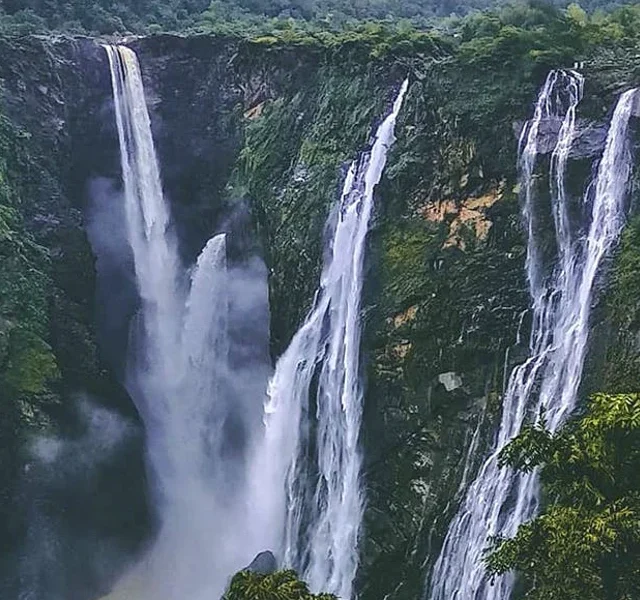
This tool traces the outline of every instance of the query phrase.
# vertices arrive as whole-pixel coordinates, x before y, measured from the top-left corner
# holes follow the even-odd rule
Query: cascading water
[[[333,593],[344,599],[350,599],[358,561],[358,540],[364,504],[360,479],[361,457],[358,445],[362,411],[362,390],[360,382],[360,307],[366,239],[374,201],[374,190],[380,180],[394,136],[395,123],[408,87],[408,82],[404,82],[396,99],[392,111],[378,128],[372,148],[350,166],[340,200],[330,220],[332,228],[319,287],[313,308],[278,363],[270,386],[266,414],[266,445],[258,471],[261,480],[286,481],[286,492],[274,497],[266,508],[265,522],[286,524],[273,532],[275,538],[284,537],[284,564],[298,569],[313,590]]]
[[[396,122],[408,85],[405,81],[389,115],[379,127],[372,148],[351,165],[334,218],[335,224],[314,308],[280,361],[270,389],[263,445],[244,439],[244,452],[229,452],[229,419],[244,404],[232,390],[230,291],[238,282],[227,272],[224,234],[210,239],[187,280],[171,233],[169,204],[164,199],[138,60],[130,48],[106,47],[111,73],[122,166],[127,237],[131,248],[140,303],[131,331],[126,384],[145,422],[149,471],[161,527],[150,551],[117,586],[113,598],[210,600],[221,594],[230,576],[260,550],[279,547],[285,537],[284,563],[299,568],[312,587],[350,598],[357,565],[357,543],[363,508],[358,444],[362,407],[359,365],[360,328],[359,315],[365,245],[375,188],[381,177]],[[251,406],[247,406],[243,430],[251,436]],[[303,455],[312,446],[315,456],[309,463]],[[308,414],[315,404],[315,419]]]
[[[404,82],[390,114],[379,127],[372,148],[350,166],[339,203],[332,216],[324,267],[314,306],[279,363],[270,385],[263,444],[251,455],[250,490],[245,480],[246,452],[232,453],[227,424],[231,410],[229,313],[230,303],[224,234],[210,239],[188,278],[180,262],[170,226],[170,212],[163,194],[138,61],[130,49],[106,47],[110,64],[121,158],[127,236],[132,255],[141,307],[132,324],[126,385],[145,422],[149,468],[161,529],[147,557],[118,585],[116,596],[161,600],[212,598],[221,593],[230,575],[261,549],[281,547],[284,563],[298,569],[313,589],[351,599],[358,560],[358,542],[364,502],[360,479],[361,457],[358,446],[362,412],[359,353],[361,331],[359,317],[365,247],[375,187],[379,183],[394,136],[395,123],[408,87]],[[525,420],[544,411],[547,425],[554,431],[574,408],[586,351],[590,305],[600,264],[618,238],[623,222],[625,189],[631,168],[625,135],[636,92],[623,93],[614,113],[596,179],[585,196],[579,219],[570,209],[564,182],[568,158],[576,128],[576,108],[582,96],[582,78],[575,72],[555,71],[549,75],[521,139],[520,167],[523,210],[528,236],[526,267],[532,300],[530,358],[512,372],[505,395],[503,415],[493,454],[484,463],[447,535],[432,578],[432,600],[506,600],[513,584],[508,576],[489,586],[482,565],[482,553],[491,535],[513,535],[519,524],[531,517],[537,508],[537,474],[520,474],[497,468],[497,454],[521,429]],[[540,244],[535,171],[542,128],[555,122],[559,134],[551,157],[550,194],[557,253],[552,270]],[[250,418],[243,424],[251,437]]]
[[[120,147],[127,235],[133,255],[135,272],[143,308],[140,312],[141,326],[147,337],[146,343],[152,351],[154,360],[164,361],[168,358],[162,351],[162,347],[175,344],[177,340],[179,327],[176,303],[179,267],[175,243],[169,231],[170,213],[163,196],[158,163],[154,146],[139,65],[135,53],[126,47],[115,47],[105,46],[110,65],[116,120]],[[166,364],[149,365],[157,371],[172,370],[174,362],[170,361]],[[154,385],[150,380],[145,385]]]
[[[105,47],[110,66],[121,158],[127,238],[132,252],[140,306],[131,328],[126,385],[144,421],[147,446],[147,461],[160,528],[151,550],[117,586],[114,597],[141,600],[208,599],[221,596],[230,575],[247,564],[259,550],[251,522],[242,451],[236,451],[228,423],[243,400],[236,395],[229,380],[229,275],[227,271],[225,234],[214,236],[206,245],[191,272],[190,282],[179,260],[176,242],[171,234],[169,205],[164,198],[139,66],[135,53],[126,47]],[[250,417],[239,429],[250,430]],[[261,397],[255,398],[255,411],[259,410]],[[248,445],[245,434],[241,443]]]
[[[636,95],[635,89],[625,92],[619,100],[613,115],[594,186],[587,186],[578,225],[571,222],[565,185],[565,170],[576,127],[576,108],[582,96],[583,78],[573,71],[551,71],[540,93],[533,117],[523,130],[520,143],[520,181],[527,235],[527,254],[526,267],[532,302],[532,324],[529,359],[512,372],[504,399],[502,419],[492,453],[482,466],[450,527],[431,577],[431,600],[508,600],[513,586],[513,576],[502,577],[491,585],[486,576],[482,560],[491,536],[514,536],[519,525],[533,517],[539,504],[537,472],[524,474],[498,468],[498,455],[507,443],[520,432],[525,419],[544,414],[548,429],[555,432],[575,408],[587,346],[589,319],[595,280],[602,260],[616,243],[624,223],[625,192],[631,168],[630,153],[627,147],[627,128]],[[545,262],[540,245],[534,171],[539,149],[540,125],[554,121],[561,121],[557,140],[551,159],[551,205],[556,239],[557,255],[550,273],[545,275]]]

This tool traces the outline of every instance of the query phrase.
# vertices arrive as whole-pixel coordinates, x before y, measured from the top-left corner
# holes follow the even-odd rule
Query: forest
[[[510,3],[487,0],[218,0],[124,0],[117,2],[110,0],[5,0],[0,5],[0,26],[5,31],[23,33],[43,32],[49,30],[63,31],[71,33],[96,33],[101,34],[199,30],[210,28],[215,24],[234,22],[268,27],[270,21],[293,21],[301,27],[312,26],[323,29],[340,29],[354,26],[363,21],[384,21],[388,23],[403,23],[418,26],[447,27],[446,20]],[[597,10],[607,11],[624,4],[616,0],[584,0],[580,6],[591,12]],[[563,8],[569,3],[561,1],[549,5]]]

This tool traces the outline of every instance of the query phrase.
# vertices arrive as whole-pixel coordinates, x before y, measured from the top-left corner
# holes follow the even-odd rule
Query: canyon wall
[[[359,585],[363,600],[419,598],[460,494],[490,442],[508,372],[526,356],[528,295],[524,275],[524,240],[519,214],[516,163],[518,135],[542,80],[558,58],[537,59],[525,48],[471,53],[435,36],[423,35],[412,40],[353,40],[337,46],[201,36],[158,36],[127,40],[140,57],[164,180],[184,257],[192,261],[210,235],[222,227],[234,231],[231,251],[239,259],[255,251],[265,256],[270,276],[272,356],[278,358],[308,309],[318,280],[325,219],[338,194],[348,161],[365,145],[405,76],[411,80],[386,173],[378,190],[375,221],[370,238],[363,314],[366,397],[363,440],[368,501]],[[138,552],[154,529],[145,497],[141,429],[134,407],[120,384],[129,317],[136,310],[133,283],[118,290],[118,319],[96,286],[95,263],[85,234],[91,198],[118,188],[118,152],[106,56],[96,41],[79,38],[0,39],[0,287],[0,356],[3,490],[0,499],[5,557],[11,557],[29,539],[35,499],[47,503],[46,518],[72,532],[65,552],[42,558],[57,577],[42,584],[67,599],[92,597],[116,575],[124,558],[95,567],[104,545],[82,550],[80,530],[126,556]],[[610,290],[598,307],[585,391],[627,391],[640,380],[637,301],[638,221],[631,220],[617,258],[609,266]],[[617,93],[631,85],[640,64],[633,52],[622,49],[585,55],[586,96],[570,170],[576,197],[602,143],[608,113]],[[118,447],[91,463],[71,491],[63,453],[45,468],[33,436],[55,436],[82,445],[94,434],[82,405],[116,414],[127,426]],[[96,226],[108,232],[107,214]]]

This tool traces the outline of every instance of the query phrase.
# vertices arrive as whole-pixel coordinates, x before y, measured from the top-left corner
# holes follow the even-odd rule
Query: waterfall
[[[181,344],[183,349],[182,359],[187,362],[183,367],[184,376],[191,380],[183,383],[195,389],[194,400],[206,403],[195,412],[196,417],[205,412],[212,398],[220,398],[224,392],[225,368],[228,358],[229,348],[228,323],[229,315],[228,280],[226,253],[226,234],[219,234],[209,240],[198,259],[192,273],[190,290],[187,300]],[[202,431],[203,439],[213,438],[213,431]],[[200,427],[207,427],[211,423],[201,423]]]
[[[490,584],[485,573],[482,558],[492,536],[514,536],[519,525],[534,517],[538,506],[538,473],[517,473],[498,467],[498,455],[507,443],[520,432],[525,420],[544,414],[546,426],[555,432],[575,408],[587,348],[589,320],[596,278],[603,259],[616,244],[624,223],[626,189],[631,169],[631,160],[627,139],[628,125],[637,90],[622,93],[613,113],[603,154],[598,167],[595,184],[587,186],[579,217],[572,220],[565,185],[566,166],[576,127],[576,108],[582,97],[583,78],[573,71],[551,71],[539,95],[533,117],[523,130],[520,142],[519,168],[523,213],[527,234],[526,270],[530,289],[532,322],[528,360],[513,370],[503,401],[502,418],[491,455],[485,460],[451,524],[431,578],[431,600],[508,600],[513,586],[513,575],[507,575]],[[535,165],[539,150],[541,124],[560,123],[557,141],[551,157],[550,180],[551,207],[556,243],[556,255],[550,267],[545,260],[541,247],[536,188]]]
[[[221,596],[231,574],[245,566],[258,551],[281,548],[284,564],[297,568],[315,591],[330,591],[350,599],[358,560],[358,540],[364,503],[360,480],[361,457],[358,445],[361,422],[363,394],[360,381],[360,306],[366,238],[374,200],[374,191],[381,178],[408,82],[404,82],[391,113],[378,128],[372,147],[350,166],[338,206],[333,210],[323,272],[313,308],[276,367],[264,408],[264,428],[252,431],[260,406],[259,381],[247,372],[247,361],[255,368],[255,347],[248,353],[233,343],[246,336],[254,308],[248,298],[255,293],[255,284],[227,266],[225,234],[212,237],[189,272],[181,263],[172,231],[169,206],[163,194],[139,64],[135,53],[128,48],[105,46],[110,66],[121,158],[127,240],[131,249],[140,305],[131,327],[126,385],[144,421],[152,496],[159,520],[159,531],[149,551],[118,584],[111,598],[134,597],[138,600],[206,600]]]
[[[246,401],[233,386],[230,374],[229,299],[230,275],[227,267],[225,234],[216,235],[206,244],[190,274],[181,263],[172,231],[170,209],[163,193],[139,64],[135,52],[125,47],[105,46],[109,61],[121,158],[126,234],[131,251],[140,304],[131,326],[125,384],[144,421],[148,470],[153,501],[160,527],[149,553],[118,583],[113,598],[134,597],[138,600],[205,600],[221,596],[230,575],[247,564],[260,549],[253,529],[244,462],[251,427],[249,414],[238,423],[237,414]],[[254,415],[259,413],[261,397],[257,398]]]
[[[105,46],[110,65],[116,120],[120,147],[127,235],[133,255],[135,272],[143,308],[139,315],[144,322],[141,326],[148,337],[146,341],[152,353],[154,360],[167,362],[150,365],[149,377],[154,369],[160,371],[172,371],[175,366],[161,350],[176,343],[178,334],[178,311],[176,305],[179,266],[175,241],[170,232],[170,210],[163,196],[159,168],[151,130],[139,64],[135,54],[130,48]],[[142,413],[146,413],[146,407],[141,403],[138,407]],[[154,385],[151,380],[146,385]]]
[[[283,557],[285,564],[299,570],[313,591],[333,593],[344,599],[351,599],[358,560],[358,544],[364,501],[360,478],[361,460],[359,445],[363,393],[360,380],[360,308],[366,239],[374,202],[374,191],[381,178],[389,150],[394,140],[395,123],[408,87],[405,80],[390,113],[377,129],[373,146],[350,165],[339,202],[329,221],[330,232],[320,283],[312,309],[277,364],[270,386],[265,410],[266,434],[264,459],[259,472],[264,480],[286,481],[286,488],[268,501],[266,521],[285,524],[273,534],[284,537]]]

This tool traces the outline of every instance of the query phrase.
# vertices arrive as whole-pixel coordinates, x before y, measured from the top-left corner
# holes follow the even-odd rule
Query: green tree
[[[338,600],[335,596],[328,594],[321,594],[315,595],[310,592],[306,583],[300,580],[294,570],[285,570],[266,575],[244,570],[235,575],[223,600]]]
[[[541,427],[530,427],[503,450],[501,463],[527,472],[539,467],[544,491],[545,508],[539,517],[521,526],[514,538],[497,540],[487,559],[488,570],[496,576],[514,569],[521,577],[525,585],[527,600],[637,600],[640,596],[640,394],[625,394],[617,395],[597,394],[591,400],[585,415],[571,422],[554,435]]]

